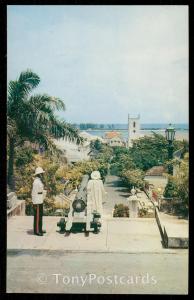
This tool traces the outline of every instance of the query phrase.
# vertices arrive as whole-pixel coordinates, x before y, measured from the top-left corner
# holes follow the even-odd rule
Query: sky
[[[39,86],[32,93],[45,93],[62,99],[66,106],[66,111],[58,113],[60,118],[72,123],[127,123],[128,113],[133,116],[140,114],[142,123],[188,123],[188,6],[166,5],[141,6],[137,5],[115,6],[96,6],[64,5],[60,6],[26,5],[10,5],[7,12],[8,20],[7,33],[8,81],[17,79],[22,70],[30,69],[39,75],[41,79]]]

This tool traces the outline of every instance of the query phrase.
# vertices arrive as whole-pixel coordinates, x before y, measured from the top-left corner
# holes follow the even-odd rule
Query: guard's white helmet
[[[34,173],[35,176],[39,174],[45,173],[45,171],[41,168],[43,167],[37,167],[35,171],[35,175]]]

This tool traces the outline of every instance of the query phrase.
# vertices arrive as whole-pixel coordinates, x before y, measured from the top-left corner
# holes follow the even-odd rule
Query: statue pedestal
[[[132,218],[138,218],[138,205],[139,201],[136,195],[133,195],[128,198],[129,208],[129,217]]]
[[[130,209],[129,214],[130,218],[138,218],[138,200],[131,200],[129,203],[129,211]]]

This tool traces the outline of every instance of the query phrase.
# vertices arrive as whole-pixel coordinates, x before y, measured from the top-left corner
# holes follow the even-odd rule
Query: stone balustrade
[[[8,191],[7,196],[7,217],[10,218],[12,216],[19,215],[24,216],[25,214],[25,200],[18,200],[15,192],[12,192]]]

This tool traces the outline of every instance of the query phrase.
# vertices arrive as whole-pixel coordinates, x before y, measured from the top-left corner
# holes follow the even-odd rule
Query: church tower
[[[140,115],[139,115],[136,117],[130,117],[129,113],[128,115],[128,147],[131,147],[132,145],[132,140],[137,139],[140,137]]]

